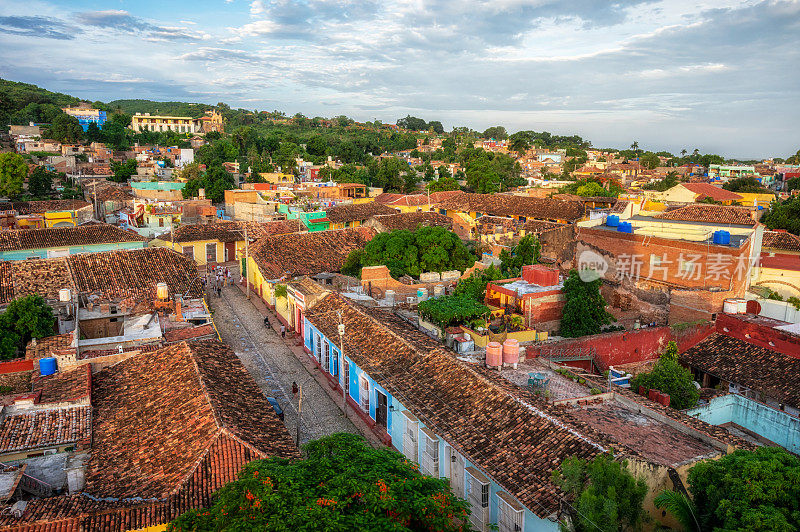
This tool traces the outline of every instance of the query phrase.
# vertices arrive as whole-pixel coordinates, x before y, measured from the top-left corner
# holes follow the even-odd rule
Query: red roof
[[[698,195],[696,199],[700,200],[706,198],[710,198],[716,201],[738,201],[742,199],[742,196],[709,183],[683,183],[680,185]]]

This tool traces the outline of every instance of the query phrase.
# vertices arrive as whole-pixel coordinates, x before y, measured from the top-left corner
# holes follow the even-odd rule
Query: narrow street
[[[295,382],[303,388],[302,422],[300,444],[337,432],[360,433],[350,420],[344,417],[340,408],[293,353],[273,328],[268,329],[264,326],[262,314],[237,286],[223,287],[221,299],[209,293],[207,300],[213,312],[214,321],[223,341],[233,349],[266,395],[277,400],[285,414],[285,424],[294,438],[297,432],[297,400],[292,393],[292,383]],[[278,327],[277,321],[273,319],[273,327]]]

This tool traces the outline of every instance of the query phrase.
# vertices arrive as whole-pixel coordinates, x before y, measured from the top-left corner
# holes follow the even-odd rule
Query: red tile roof
[[[164,331],[163,336],[166,343],[175,343],[186,340],[205,339],[212,339],[217,336],[212,324],[206,324],[195,327],[189,327]]]
[[[289,433],[275,414],[261,390],[230,348],[218,342],[206,341],[179,344],[139,355],[102,370],[93,376],[93,403],[95,408],[91,457],[87,471],[85,492],[97,497],[129,498],[134,497],[164,499],[179,491],[200,474],[205,484],[194,488],[210,495],[208,483],[215,483],[213,471],[228,467],[227,478],[231,479],[247,460],[265,456],[297,457],[298,452]],[[216,456],[211,471],[197,468],[215,447],[234,449],[230,456]]]
[[[337,205],[326,210],[326,217],[333,223],[344,223],[356,221],[363,221],[373,216],[383,214],[393,214],[398,212],[390,207],[374,202],[343,205]]]
[[[710,198],[717,201],[738,201],[742,199],[742,196],[709,183],[683,183],[679,185],[698,195],[694,199],[699,200]]]
[[[180,253],[161,247],[149,247],[144,249],[114,251],[71,255],[67,259],[77,290],[83,293],[97,294],[112,300],[133,297],[151,300],[156,297],[156,283],[167,282],[170,294],[187,294],[191,297],[200,297],[203,292],[201,283],[196,280],[198,276],[196,262]]]
[[[439,226],[447,228],[448,230],[452,228],[452,220],[448,217],[435,212],[414,212],[410,213],[400,213],[374,216],[368,222],[373,221],[381,228],[386,231],[405,230],[413,231],[420,227],[428,227]]]
[[[73,284],[67,264],[66,258],[56,258],[52,259],[28,259],[21,261],[10,261],[10,274],[13,287],[13,292],[8,300],[32,294],[38,294],[47,299],[53,300],[58,298],[59,290],[63,288],[73,288]]]
[[[74,227],[33,229],[21,229],[0,231],[0,251],[6,251],[53,248],[131,242],[145,242],[146,238],[133,232],[124,230],[110,224],[92,224]]]
[[[742,207],[692,204],[662,213],[654,217],[667,220],[686,221],[738,225],[753,226],[756,224],[752,216],[752,212],[749,208]]]
[[[765,231],[763,237],[762,248],[786,251],[800,251],[800,238],[796,235],[783,231]]]
[[[308,233],[299,233],[265,237],[252,244],[249,251],[265,279],[277,279],[286,276],[293,277],[303,275],[312,275],[325,272],[338,272],[342,267],[351,250],[363,248],[376,234],[374,229],[367,227],[359,227],[353,229],[331,230]]]
[[[562,201],[549,198],[539,198],[506,194],[482,194],[465,193],[452,196],[442,201],[439,206],[443,209],[500,216],[516,216],[544,220],[561,220],[571,222],[577,221],[584,217],[585,208],[582,201]]]
[[[47,409],[8,415],[0,423],[0,453],[10,453],[52,447],[87,440],[91,437],[92,408],[88,406]]]
[[[19,215],[40,214],[48,212],[67,211],[74,211],[91,206],[91,203],[81,200],[39,200],[37,201],[20,201],[11,203],[11,208],[17,211]]]
[[[717,333],[713,333],[707,338],[679,355],[680,360],[683,364],[695,367],[720,379],[745,386],[777,401],[800,409],[800,359],[769,349],[754,345],[742,340]]]
[[[65,371],[61,371],[49,376],[41,376],[35,366],[32,388],[34,392],[41,392],[39,403],[46,403],[73,402],[90,398],[92,378],[90,365],[86,364]]]

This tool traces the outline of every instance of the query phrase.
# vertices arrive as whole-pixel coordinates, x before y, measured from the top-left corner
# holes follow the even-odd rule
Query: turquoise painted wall
[[[122,243],[115,243],[88,245],[84,246],[58,247],[39,249],[4,251],[0,252],[0,260],[12,261],[13,260],[23,260],[32,257],[47,258],[47,251],[68,250],[70,255],[81,253],[87,253],[108,251],[126,249],[139,249],[145,247],[146,242],[126,242]]]
[[[800,454],[800,418],[791,415],[737,394],[729,394],[711,399],[708,404],[686,411],[688,415],[694,416],[712,425],[719,425],[730,422],[735,423],[779,445],[796,454]]]
[[[181,182],[159,181],[154,182],[148,181],[142,182],[130,182],[132,189],[147,190],[159,190],[163,191],[172,190],[182,190],[186,183]]]

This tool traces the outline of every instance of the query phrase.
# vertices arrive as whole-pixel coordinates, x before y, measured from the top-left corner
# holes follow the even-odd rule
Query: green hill
[[[142,113],[159,114],[174,116],[189,116],[195,118],[202,116],[206,110],[214,109],[214,106],[205,104],[182,102],[159,102],[150,100],[138,99],[123,99],[111,101],[105,105],[110,110],[114,110],[119,109],[125,113],[133,115],[138,112]]]
[[[81,99],[72,96],[46,90],[35,85],[0,79],[0,125],[13,124],[26,124],[30,121],[39,122],[50,122],[60,111],[61,107],[77,104]]]

